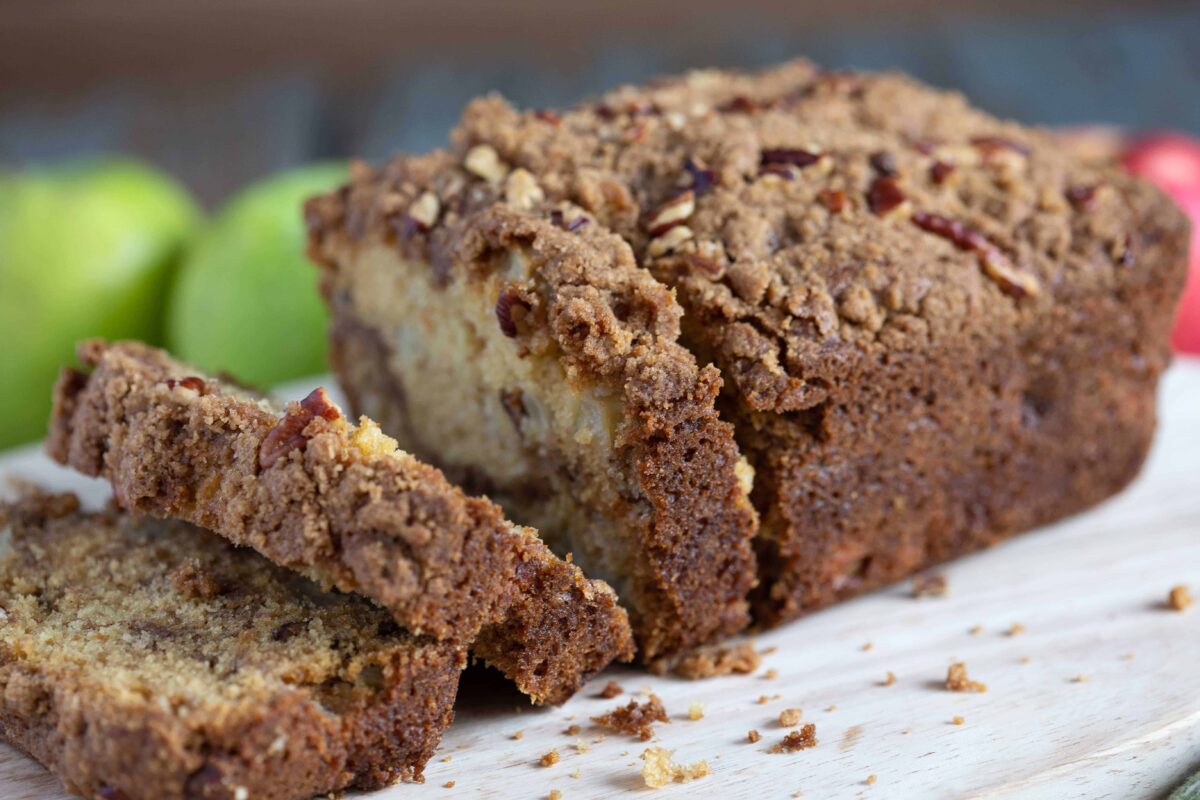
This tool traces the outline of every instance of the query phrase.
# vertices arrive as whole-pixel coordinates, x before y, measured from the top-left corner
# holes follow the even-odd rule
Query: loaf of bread
[[[0,508],[0,584],[0,735],[44,764],[70,792],[98,800],[296,800],[343,789],[380,787],[401,778],[417,780],[453,715],[453,703],[467,653],[462,646],[416,638],[398,628],[386,612],[363,598],[322,591],[316,584],[193,526],[108,513],[82,513],[75,496],[33,494]]]
[[[562,703],[589,677],[616,658],[632,659],[633,642],[627,619],[608,585],[586,579],[577,566],[554,556],[534,531],[511,524],[493,502],[467,496],[438,472],[402,451],[367,418],[353,426],[320,388],[283,411],[230,382],[207,377],[161,351],[141,344],[89,341],[78,347],[84,370],[65,369],[57,387],[47,451],[55,459],[88,475],[108,477],[118,504],[125,510],[185,520],[213,531],[326,585],[363,595],[385,607],[406,631],[470,645],[472,652],[507,675],[536,702]]]
[[[960,98],[897,75],[834,74],[797,61],[759,74],[698,71],[641,88],[625,87],[571,110],[521,112],[494,95],[470,103],[448,149],[357,169],[348,185],[307,205],[310,246],[332,314],[333,364],[355,408],[372,414],[406,447],[489,493],[518,521],[537,525],[547,541],[617,588],[632,615],[644,657],[656,660],[744,625],[746,596],[760,622],[779,622],[1087,507],[1120,490],[1139,469],[1155,426],[1155,385],[1168,360],[1167,332],[1185,271],[1186,221],[1158,191],[1107,166],[1078,160],[1047,135],[976,111]]]

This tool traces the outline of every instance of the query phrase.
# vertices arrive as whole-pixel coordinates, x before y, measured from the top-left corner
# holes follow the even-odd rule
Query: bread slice
[[[1186,268],[1187,222],[1159,191],[1114,169],[1076,159],[1048,135],[996,119],[900,75],[833,74],[801,61],[756,74],[701,70],[641,87],[623,87],[571,110],[520,112],[495,96],[471,102],[448,150],[358,169],[348,185],[307,205],[311,249],[333,317],[334,364],[348,395],[406,444],[461,476],[478,475],[519,522],[536,519],[544,534],[611,582],[631,605],[651,655],[731,627],[750,562],[740,548],[753,522],[732,488],[737,454],[726,425],[752,468],[759,578],[752,600],[760,622],[782,621],[1089,506],[1119,490],[1138,471],[1153,432],[1156,382],[1169,357],[1167,334]],[[659,646],[655,590],[708,618],[670,617],[689,632]],[[630,363],[672,364],[669,381],[640,381]],[[724,378],[718,417],[712,403],[713,364]],[[459,403],[439,402],[452,388]]]
[[[413,637],[397,627],[386,612],[360,597],[322,592],[317,585],[249,551],[239,551],[220,537],[180,522],[162,522],[115,513],[82,513],[75,496],[34,494],[0,508],[0,602],[0,735],[50,768],[69,792],[98,800],[160,800],[206,798],[299,798],[351,788],[374,788],[402,779],[420,780],[422,769],[453,717],[453,702],[467,653],[462,646]]]
[[[493,502],[464,495],[437,471],[402,451],[367,418],[353,426],[320,389],[282,412],[240,388],[199,374],[161,351],[136,343],[108,344],[94,340],[80,345],[79,358],[89,372],[66,369],[58,385],[47,450],[52,457],[85,473],[109,478],[118,504],[129,511],[183,519],[214,531],[324,584],[367,596],[387,608],[398,623],[412,632],[472,645],[472,652],[511,677],[534,701],[560,703],[614,658],[632,658],[632,641],[625,613],[606,584],[587,580],[576,566],[555,557],[530,529],[512,525]]]
[[[520,194],[529,174],[513,173],[505,184],[480,179],[448,152],[422,158],[398,159],[368,181],[309,205],[313,256],[326,266],[322,286],[333,313],[332,362],[355,408],[377,417],[407,448],[442,467],[455,480],[487,492],[518,520],[535,526],[557,552],[572,552],[585,571],[611,582],[629,609],[643,659],[654,663],[743,628],[749,620],[745,597],[755,578],[750,540],[756,524],[731,427],[718,419],[714,404],[721,382],[713,367],[702,368],[678,342],[681,311],[671,292],[638,266],[627,243],[577,207]],[[616,214],[628,211],[631,200],[615,183],[590,186],[598,197],[615,186]],[[437,227],[427,231],[421,204],[437,195]]]

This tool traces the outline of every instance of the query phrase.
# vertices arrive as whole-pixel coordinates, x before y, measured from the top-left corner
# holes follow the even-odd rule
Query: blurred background
[[[0,396],[0,447],[41,436],[54,365],[70,359],[70,342],[87,335],[136,336],[165,344],[205,368],[229,370],[262,385],[324,370],[324,317],[305,260],[298,208],[303,196],[337,185],[350,155],[376,161],[395,151],[439,147],[468,97],[496,89],[521,106],[564,105],[616,85],[696,66],[755,67],[802,55],[834,68],[898,68],[937,86],[956,88],[996,115],[1052,126],[1108,125],[1130,134],[1168,129],[1185,135],[1163,140],[1167,155],[1138,165],[1200,215],[1200,150],[1186,137],[1200,135],[1200,3],[998,0],[763,0],[754,4],[697,0],[574,2],[455,0],[210,0],[200,3],[177,0],[0,0],[0,337],[0,379],[8,390]],[[1195,337],[1176,335],[1177,347],[1200,351],[1200,297],[1196,298]],[[1103,140],[1118,149],[1138,147],[1133,141]]]

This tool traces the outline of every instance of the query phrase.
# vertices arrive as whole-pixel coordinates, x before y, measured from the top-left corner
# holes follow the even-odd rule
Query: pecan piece
[[[956,169],[956,165],[951,162],[937,160],[930,165],[929,172],[930,180],[936,185],[942,185]]]
[[[764,166],[776,164],[785,164],[801,168],[809,166],[818,162],[823,154],[799,148],[768,148],[761,151],[761,164]]]
[[[906,197],[895,177],[878,177],[872,182],[867,194],[868,205],[872,212],[880,216],[885,216],[905,202]]]
[[[652,238],[660,237],[675,227],[684,224],[691,216],[695,209],[695,196],[692,190],[685,190],[658,207],[646,220],[646,227],[649,234]]]
[[[1041,287],[1035,276],[1016,267],[998,246],[981,233],[956,220],[935,213],[919,212],[912,216],[912,222],[923,230],[948,240],[959,249],[977,253],[986,274],[996,282],[1005,293],[1017,299],[1040,294]]]
[[[508,287],[501,291],[495,307],[495,312],[501,332],[507,337],[512,338],[516,337],[518,331],[513,316],[514,307],[520,307],[527,311],[531,309],[531,305],[516,288]]]
[[[186,376],[182,378],[168,378],[162,381],[170,391],[178,387],[187,390],[193,391],[201,395],[206,394],[206,385],[204,379],[197,376]]]
[[[893,154],[889,151],[878,151],[870,155],[869,161],[873,169],[882,177],[894,177],[898,175],[899,171]]]
[[[684,169],[690,177],[690,188],[696,197],[708,192],[716,182],[716,176],[713,170],[702,167],[689,157],[684,164]]]
[[[318,417],[331,421],[341,418],[341,411],[332,402],[323,388],[318,387],[297,404],[290,404],[284,416],[265,436],[259,450],[259,460],[262,468],[269,468],[280,459],[297,450],[302,451],[306,448],[309,437],[305,435],[305,431],[311,422]]]
[[[826,188],[821,190],[817,196],[818,201],[831,213],[840,213],[845,207],[847,198],[844,191],[836,189],[830,189]]]

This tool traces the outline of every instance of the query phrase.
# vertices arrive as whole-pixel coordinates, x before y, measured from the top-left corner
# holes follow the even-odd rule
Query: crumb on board
[[[1016,636],[1026,631],[1026,627],[1020,623],[1013,623],[1006,632],[1006,635],[1011,636]]]
[[[705,714],[705,706],[699,702],[694,702],[690,704],[687,715],[687,719],[694,721],[702,719]]]
[[[1027,664],[1031,663],[1031,658],[1027,656],[1023,656],[1019,659],[1019,663],[1023,664]]]
[[[456,784],[455,780],[450,780],[443,784],[443,787],[448,789],[453,788]]]
[[[815,734],[816,728],[815,724],[809,722],[798,731],[792,731],[785,735],[782,740],[771,748],[770,753],[791,753],[817,746],[818,741]]]
[[[547,796],[547,800],[562,800],[563,795],[560,791],[556,789],[552,789]]]
[[[778,718],[779,724],[784,727],[795,727],[801,720],[803,711],[799,708],[788,708],[781,711]]]
[[[576,770],[569,774],[569,777],[573,779],[581,779],[581,770],[577,768]]]
[[[872,642],[868,641],[863,644],[860,649],[865,652],[872,650],[874,646]]]
[[[1081,673],[1076,675],[1071,678],[1071,682],[1076,683],[1084,683],[1089,681],[1089,676]]]
[[[895,674],[890,670],[886,672],[886,675],[882,683],[883,686],[890,686],[894,685],[897,681]]]
[[[978,624],[977,624],[968,629],[968,633],[971,635],[976,636],[980,635],[983,631],[983,626]]]
[[[869,774],[865,781],[866,785],[872,785],[876,784],[877,780],[877,776],[874,774]]]
[[[1132,652],[1127,652],[1122,655],[1122,660],[1133,660],[1136,658],[1136,654]]]
[[[567,728],[565,729],[564,733],[569,736],[575,736],[579,734],[582,729],[580,725],[576,724],[572,724]]]
[[[948,690],[959,692],[987,692],[986,684],[970,679],[964,662],[954,662],[948,669],[945,685]]]
[[[952,723],[957,726],[961,726],[965,723],[965,719],[962,715],[957,715],[952,718]]]
[[[914,598],[942,597],[947,594],[948,585],[945,576],[940,574],[930,574],[916,576],[912,582],[912,590]]]
[[[837,706],[836,704],[832,704],[825,708],[826,713],[827,712],[833,712],[837,710]]]
[[[1194,600],[1188,588],[1184,585],[1176,585],[1169,590],[1168,597],[1168,607],[1175,611],[1184,611],[1193,605]]]
[[[761,656],[765,656],[770,655],[776,652],[778,648],[775,646],[768,646],[757,652]]]
[[[643,741],[648,741],[653,735],[653,722],[670,723],[660,699],[655,695],[651,694],[646,702],[640,704],[636,701],[631,700],[628,705],[616,708],[603,715],[591,718],[595,723],[622,733],[638,737]]]
[[[673,782],[684,783],[710,775],[711,771],[706,761],[701,760],[689,765],[675,764],[671,758],[673,752],[660,747],[649,747],[640,755],[643,761],[642,774],[646,786],[655,789],[664,787]]]
[[[674,666],[673,671],[677,676],[693,680],[735,674],[751,674],[761,665],[761,658],[751,642],[743,642],[729,646],[713,646],[697,649],[683,658]]]
[[[611,699],[620,695],[624,692],[623,688],[614,680],[610,680],[596,696],[602,699]]]
[[[573,745],[577,752],[582,753],[588,752],[589,748],[588,744],[580,740],[575,740],[577,741]]]
[[[445,755],[441,760],[442,762],[447,763],[451,761],[452,759],[452,755]]]
[[[773,668],[769,668],[763,673],[762,678],[768,680],[774,679],[778,677],[778,671]]]
[[[760,733],[756,729],[752,729],[748,731],[747,738],[750,744],[756,743],[760,741],[762,737]]]
[[[546,753],[540,758],[539,763],[542,767],[548,767],[552,766],[560,761],[560,755],[555,747]]]

